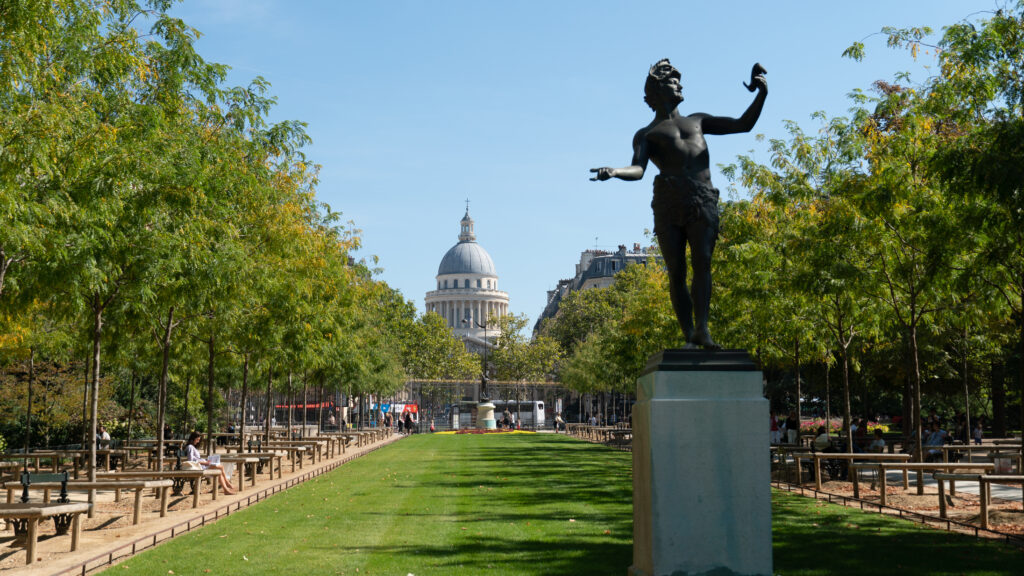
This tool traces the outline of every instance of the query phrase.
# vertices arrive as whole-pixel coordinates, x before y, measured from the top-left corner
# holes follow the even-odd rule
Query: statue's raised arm
[[[744,85],[750,92],[757,91],[756,97],[740,118],[719,117],[707,115],[702,117],[702,129],[705,134],[717,135],[750,132],[759,118],[768,92],[767,83],[765,76],[766,71],[760,63],[755,63],[752,68],[750,84],[744,83]]]

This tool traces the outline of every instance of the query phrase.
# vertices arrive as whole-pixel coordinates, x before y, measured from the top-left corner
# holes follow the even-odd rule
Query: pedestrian
[[[797,444],[799,439],[799,431],[800,423],[795,410],[791,410],[788,417],[785,421],[785,425],[788,444]]]
[[[102,449],[106,449],[110,448],[111,437],[103,425],[100,425],[96,434],[97,448]]]
[[[977,446],[982,444],[983,431],[981,418],[978,418],[976,422],[974,427],[973,434],[974,441]]]

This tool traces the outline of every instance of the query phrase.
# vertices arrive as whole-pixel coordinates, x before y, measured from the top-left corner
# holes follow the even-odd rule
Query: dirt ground
[[[132,525],[134,491],[124,491],[120,502],[115,502],[113,492],[98,492],[93,518],[83,518],[81,539],[77,551],[70,552],[71,535],[56,536],[52,521],[47,520],[40,523],[35,564],[27,565],[24,541],[14,537],[13,529],[0,523],[0,576],[37,576],[59,574],[97,557],[101,558],[89,564],[89,568],[106,566],[108,554],[125,557],[131,552],[130,547],[123,550],[118,549],[141,538],[148,540],[138,548],[151,545],[154,534],[159,542],[169,539],[171,528],[206,515],[208,524],[214,512],[232,503],[231,512],[235,510],[234,504],[240,502],[244,508],[248,500],[264,490],[311,472],[329,467],[344,459],[360,455],[401,438],[398,434],[383,441],[361,448],[349,446],[344,455],[313,464],[306,460],[304,468],[292,473],[290,464],[286,461],[282,465],[283,477],[270,480],[266,473],[258,475],[255,487],[247,484],[242,491],[230,497],[220,492],[216,501],[212,500],[208,488],[202,490],[198,509],[193,509],[191,491],[187,486],[180,497],[169,497],[167,517],[159,517],[159,500],[149,495],[143,496],[141,520],[137,526]],[[86,501],[85,493],[71,492],[69,496],[74,503]],[[144,460],[140,467],[145,468]]]
[[[933,486],[924,486],[924,495],[918,495],[914,476],[911,472],[909,489],[904,489],[902,483],[888,484],[886,488],[887,506],[935,517],[939,517],[940,512],[937,487]],[[1008,501],[993,496],[989,509],[989,530],[1006,534],[1024,535],[1024,508],[1020,501]],[[947,507],[947,517],[952,520],[980,527],[980,500],[978,495],[972,494],[957,490],[954,496],[946,495]],[[822,483],[822,491],[853,498],[853,485],[851,481],[828,480]],[[879,503],[880,499],[878,490],[870,488],[872,480],[861,478],[860,485],[860,499],[869,502]],[[802,483],[806,488],[815,489],[814,481]],[[786,481],[785,477],[773,472],[773,478]]]

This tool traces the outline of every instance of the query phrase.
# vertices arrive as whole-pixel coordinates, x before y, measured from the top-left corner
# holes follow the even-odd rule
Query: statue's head
[[[644,90],[645,94],[644,100],[651,108],[656,110],[656,103],[664,101],[664,94],[666,90],[674,80],[677,87],[681,78],[681,73],[672,65],[667,58],[658,61],[651,67],[646,81]],[[674,88],[670,88],[676,93],[678,100],[672,103],[673,105],[683,100],[680,92]]]

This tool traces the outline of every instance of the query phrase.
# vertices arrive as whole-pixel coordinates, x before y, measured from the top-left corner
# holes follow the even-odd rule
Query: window
[[[481,279],[477,279],[476,283],[476,287],[478,288],[482,288],[482,281]]]
[[[440,290],[441,288],[441,281],[438,281],[437,285],[437,289]]]
[[[470,283],[469,279],[465,279],[464,282],[464,288],[468,288],[470,287]]]
[[[446,280],[444,280],[444,288],[447,289],[448,287],[448,281]]]

